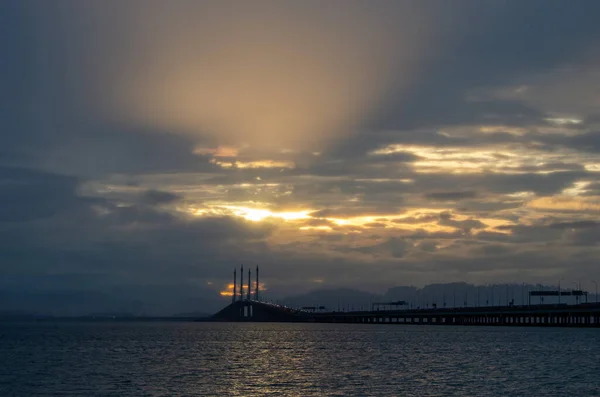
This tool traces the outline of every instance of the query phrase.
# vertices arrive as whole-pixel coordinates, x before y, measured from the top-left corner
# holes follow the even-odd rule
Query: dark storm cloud
[[[197,310],[199,305],[216,309],[218,292],[224,283],[222,269],[243,258],[256,257],[267,250],[262,241],[273,232],[274,226],[267,224],[255,225],[230,217],[205,217],[195,220],[183,219],[143,204],[123,207],[106,201],[90,200],[73,194],[71,187],[58,198],[56,180],[53,184],[48,201],[36,201],[16,190],[23,205],[38,205],[40,209],[25,210],[10,204],[0,219],[0,238],[4,241],[1,289],[12,298],[2,301],[2,309],[13,300],[19,308],[70,315],[101,311],[117,310],[131,302],[142,299],[148,313],[167,314],[183,310]],[[67,297],[86,300],[85,304],[64,304]],[[188,298],[193,300],[195,308],[181,301]],[[210,289],[206,284],[209,279],[218,283]],[[34,192],[48,195],[41,185]],[[4,196],[12,197],[17,193],[10,193],[5,187]],[[162,300],[156,291],[162,291]]]
[[[127,127],[119,124],[109,124],[105,125],[79,125],[68,131],[55,131],[50,127],[43,129],[40,135],[21,139],[26,141],[12,147],[16,154],[17,162],[65,173],[76,172],[87,177],[100,177],[112,174],[141,174],[159,172],[204,171],[214,171],[218,168],[209,163],[210,157],[193,154],[195,142],[187,138],[163,131]]]
[[[489,191],[501,193],[507,193],[521,191],[533,191],[541,195],[556,193],[569,186],[576,180],[580,178],[589,175],[585,172],[557,172],[549,174],[500,175],[490,175],[481,179],[487,179],[487,182],[482,180],[482,183]]]
[[[425,99],[422,104],[418,100],[418,94],[393,110],[398,113],[385,118],[378,119],[381,125],[375,126],[342,144],[349,155],[365,153],[386,144],[400,142],[407,144],[431,144],[443,146],[473,146],[498,142],[513,142],[517,141],[514,136],[507,134],[498,134],[468,138],[448,137],[437,133],[437,129],[445,127],[477,125],[500,122],[507,126],[529,126],[544,123],[545,114],[526,105],[513,101],[489,101],[479,102],[469,101],[463,98],[474,82],[466,80],[460,90],[447,98]],[[431,96],[435,98],[437,92],[443,92],[444,87],[432,87]],[[448,101],[439,104],[431,103],[431,101]]]
[[[550,228],[561,229],[582,229],[595,228],[600,227],[600,222],[588,220],[583,221],[563,222],[553,223],[549,225]]]
[[[75,207],[88,205],[95,200],[79,197],[76,192],[79,182],[77,178],[45,172],[30,169],[13,167],[0,167],[0,197],[2,197],[2,204],[0,208],[0,222],[24,222],[53,216],[61,212]]]
[[[486,19],[486,26],[477,30],[477,34],[463,34],[463,38],[436,57],[428,69],[423,70],[421,80],[416,83],[410,100],[390,106],[384,127],[407,128],[421,127],[425,122],[435,126],[451,124],[466,124],[485,115],[500,116],[534,116],[539,113],[513,102],[472,103],[464,101],[467,89],[481,86],[494,86],[517,83],[521,77],[560,66],[590,47],[600,36],[600,28],[595,21],[594,13],[600,12],[600,4],[583,0],[568,4],[558,1],[537,0],[525,2],[511,1],[493,11],[495,18]],[[472,3],[474,16],[480,9],[485,9],[489,2]]]
[[[211,168],[206,157],[192,155],[197,142],[207,142],[201,138],[193,140],[150,126],[133,125],[117,120],[102,112],[95,102],[98,98],[83,93],[91,86],[102,85],[101,81],[91,81],[85,77],[85,71],[99,66],[87,63],[84,68],[74,60],[90,56],[95,44],[82,42],[75,46],[75,40],[64,21],[69,19],[69,2],[61,1],[53,6],[32,1],[4,1],[0,15],[1,46],[5,55],[0,66],[0,75],[3,91],[0,95],[0,119],[2,130],[1,162],[54,170],[60,172],[99,176],[112,173],[135,173],[192,170],[206,170]],[[95,87],[101,91],[109,87]],[[88,26],[89,31],[97,27]]]
[[[596,228],[576,229],[567,237],[569,245],[581,248],[592,247],[600,247],[600,233],[597,226]],[[580,254],[585,251],[581,250]]]
[[[515,99],[469,98],[469,92],[483,87],[518,86],[529,77],[568,65],[572,58],[580,56],[600,38],[600,29],[591,14],[600,12],[600,5],[589,1],[580,0],[567,5],[560,2],[535,1],[523,2],[514,1],[503,3],[503,7],[491,7],[489,2],[470,3],[469,11],[486,25],[473,24],[472,28],[461,31],[457,28],[457,40],[447,48],[449,52],[439,51],[429,64],[421,69],[420,78],[414,79],[411,95],[393,96],[382,106],[382,110],[361,133],[340,143],[335,150],[336,155],[352,156],[363,154],[384,144],[398,142],[408,143],[461,144],[458,140],[449,140],[426,130],[454,126],[476,125],[499,122],[507,126],[522,126],[527,127],[546,124],[547,113]],[[597,147],[598,140],[591,136],[573,138],[573,143],[590,148]],[[476,140],[461,142],[468,146],[476,144]],[[514,141],[515,137],[503,136]]]
[[[455,201],[465,199],[474,198],[477,196],[476,192],[470,191],[455,191],[453,192],[435,192],[427,194],[425,197],[436,201]]]
[[[574,171],[556,172],[544,174],[528,173],[508,175],[499,173],[484,173],[463,175],[431,174],[419,175],[416,179],[412,173],[400,174],[396,172],[395,177],[414,178],[412,182],[396,181],[374,181],[369,179],[365,172],[357,170],[357,176],[313,181],[309,180],[301,182],[291,178],[295,200],[312,202],[322,207],[332,207],[339,202],[339,194],[347,197],[360,196],[360,202],[355,204],[355,208],[348,208],[335,211],[347,215],[361,211],[358,207],[371,205],[382,209],[378,213],[394,211],[400,213],[405,206],[411,204],[410,195],[420,196],[421,201],[415,201],[414,205],[423,204],[423,195],[429,204],[442,204],[455,201],[462,206],[470,206],[477,205],[484,209],[485,205],[495,205],[499,208],[506,206],[510,207],[510,203],[501,202],[491,203],[486,200],[496,195],[500,195],[526,191],[533,192],[541,196],[554,194],[570,186],[579,179],[594,176],[586,171]],[[379,177],[385,178],[393,175],[381,171]],[[477,187],[478,191],[468,190]]]
[[[594,220],[576,220],[570,221],[558,222],[528,226],[519,225],[502,227],[498,227],[499,230],[510,230],[512,234],[501,239],[504,241],[520,244],[524,244],[532,242],[539,242],[556,244],[563,248],[578,246],[587,246],[592,247],[600,244],[600,234],[598,230],[600,227],[600,223]],[[486,240],[485,235],[481,239]]]
[[[598,229],[600,225],[597,221],[589,220],[572,220],[574,221],[553,222],[549,223],[539,222],[533,225],[504,225],[495,227],[497,230],[506,231],[510,231],[510,234],[505,234],[485,232],[478,234],[478,239],[482,241],[498,241],[516,244],[521,244],[526,246],[530,243],[552,244],[563,249],[570,246],[584,245],[595,246],[600,240]]]
[[[407,240],[392,237],[381,243],[373,245],[354,247],[340,247],[339,250],[343,252],[358,252],[362,254],[367,254],[375,257],[392,255],[390,256],[394,258],[400,258],[404,257],[410,244]]]
[[[460,220],[453,219],[452,214],[445,212],[440,214],[440,219],[438,223],[443,226],[450,226],[460,230],[466,231],[470,231],[472,229],[482,229],[486,227],[484,223],[476,219]]]
[[[550,142],[584,151],[596,152],[596,153],[600,152],[600,132],[593,131],[595,132],[590,132],[571,137],[549,139]]]
[[[146,190],[140,197],[142,203],[150,205],[155,205],[166,204],[174,202],[182,198],[181,196],[170,192],[161,191],[157,190]]]
[[[427,189],[436,186],[449,189],[473,186],[477,186],[481,189],[489,192],[498,193],[509,193],[527,191],[532,191],[542,195],[550,194],[558,192],[570,185],[578,179],[590,175],[586,172],[572,172],[556,172],[548,174],[517,174],[515,175],[495,173],[489,173],[466,175],[438,175],[424,176],[418,179],[415,183],[414,189]]]

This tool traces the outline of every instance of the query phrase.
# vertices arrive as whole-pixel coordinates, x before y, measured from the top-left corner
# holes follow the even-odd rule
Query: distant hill
[[[0,310],[0,320],[4,320],[25,319],[33,319],[43,317],[47,317],[37,313],[28,311],[20,310]]]
[[[190,312],[175,313],[170,317],[183,318],[202,318],[211,316],[213,314],[210,314],[205,312],[195,311]]]
[[[373,302],[391,302],[403,300],[411,307],[448,307],[507,305],[511,303],[518,305],[529,303],[529,291],[540,290],[557,290],[556,286],[525,284],[499,284],[475,285],[462,282],[455,283],[444,283],[430,284],[420,288],[413,286],[400,286],[392,287],[382,294],[376,294],[349,288],[315,290],[304,294],[291,296],[278,300],[278,302],[294,307],[311,306],[324,306],[330,310],[357,310],[370,308]],[[576,303],[575,298],[563,296],[561,303]],[[556,303],[558,298],[546,297],[544,303]],[[540,303],[539,298],[533,297],[530,303]],[[596,299],[591,293],[587,300],[592,302]]]
[[[324,306],[329,310],[357,310],[370,308],[372,302],[376,302],[380,299],[380,295],[370,293],[354,289],[344,288],[338,289],[324,289],[311,291],[305,294],[287,297],[280,302],[292,307],[313,306]]]
[[[91,313],[80,317],[97,318],[103,318],[107,319],[114,318],[124,319],[128,318],[132,318],[137,317],[130,313],[114,312],[101,312],[99,313]]]

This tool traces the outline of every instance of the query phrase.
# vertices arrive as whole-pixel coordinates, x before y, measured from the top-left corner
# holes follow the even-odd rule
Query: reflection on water
[[[39,323],[0,323],[0,396],[58,395],[105,396],[324,396],[542,396],[600,396],[600,330],[455,327],[311,324],[221,324],[199,323],[92,323],[43,322]]]

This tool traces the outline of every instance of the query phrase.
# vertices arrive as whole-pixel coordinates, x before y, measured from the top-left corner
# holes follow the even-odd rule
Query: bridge
[[[600,303],[554,304],[534,304],[478,307],[412,309],[398,307],[406,306],[404,301],[374,303],[371,310],[349,311],[317,311],[315,307],[306,307],[301,310],[260,300],[257,266],[256,272],[257,278],[254,296],[251,292],[250,271],[249,274],[247,296],[243,292],[243,275],[241,280],[239,297],[236,292],[234,272],[234,293],[230,304],[212,316],[201,321],[236,322],[291,322],[324,323],[380,324],[409,325],[429,325],[450,326],[454,325],[471,326],[527,326],[550,327],[581,327],[600,328]],[[544,295],[548,296],[563,295],[588,296],[586,291],[568,291],[530,292],[530,297]],[[382,305],[385,310],[379,310]]]
[[[564,304],[556,305],[507,306],[487,307],[474,307],[442,309],[421,309],[332,312],[315,312],[295,309],[280,305],[252,300],[243,300],[234,302],[204,321],[237,322],[292,322],[335,323],[429,325],[500,326],[534,326],[557,327],[600,327],[600,304],[594,303],[571,305]]]
[[[254,300],[243,299],[243,300],[235,301],[204,321],[244,322],[312,322],[311,317],[314,313],[303,310],[299,310],[276,304]]]

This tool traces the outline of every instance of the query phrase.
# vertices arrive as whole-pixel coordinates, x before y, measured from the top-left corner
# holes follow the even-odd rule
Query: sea
[[[600,396],[600,329],[459,327],[414,325],[246,323],[63,321],[0,322],[0,396],[368,396],[492,396],[496,397],[543,396]]]

